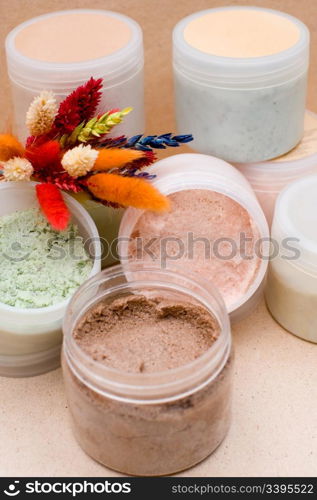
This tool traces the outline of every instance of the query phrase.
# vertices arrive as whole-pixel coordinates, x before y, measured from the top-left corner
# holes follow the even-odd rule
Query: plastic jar
[[[292,333],[306,340],[317,343],[317,241],[316,232],[317,216],[316,209],[317,175],[312,175],[296,181],[284,189],[277,199],[272,226],[272,238],[280,253],[272,259],[269,266],[268,278],[265,295],[268,307],[274,318],[286,329]]]
[[[16,132],[21,139],[25,139],[27,132],[24,118],[32,99],[44,89],[53,91],[60,101],[76,88],[86,82],[91,76],[104,79],[103,95],[100,105],[101,111],[132,106],[133,110],[115,130],[116,136],[124,135],[131,136],[143,132],[145,127],[144,118],[143,57],[143,37],[141,28],[134,20],[121,14],[105,10],[79,9],[55,12],[34,18],[21,24],[9,33],[6,40],[7,62],[13,97]],[[75,196],[89,213],[95,222],[103,242],[103,266],[110,265],[117,261],[117,256],[110,249],[113,240],[117,238],[119,226],[123,211],[102,205],[84,195],[80,194]]]
[[[35,375],[49,371],[59,366],[60,362],[60,354],[62,339],[62,322],[69,299],[49,307],[27,309],[14,307],[0,303],[1,324],[0,329],[0,376],[22,377]],[[38,207],[35,191],[35,182],[7,182],[0,184],[0,191],[1,197],[0,212],[1,216],[9,214],[15,211]],[[100,271],[100,244],[97,230],[93,221],[81,205],[65,193],[64,198],[71,212],[73,222],[79,227],[79,233],[87,242],[87,250],[95,261],[89,276],[92,276]]]
[[[213,452],[226,436],[230,422],[232,365],[230,323],[223,301],[215,289],[203,280],[195,281],[188,277],[155,268],[148,268],[134,264],[129,267],[129,282],[127,283],[125,270],[120,266],[104,271],[84,284],[75,294],[68,308],[64,322],[63,370],[69,407],[76,439],[87,454],[99,462],[122,473],[145,476],[172,474],[194,465]],[[205,353],[190,363],[168,370],[149,373],[131,373],[110,367],[95,360],[80,348],[73,336],[74,329],[85,313],[101,302],[108,302],[128,294],[141,294],[145,289],[147,294],[161,295],[201,306],[217,320],[220,328],[219,336]]]
[[[136,22],[128,17],[118,13],[104,10],[84,9],[62,11],[54,12],[34,18],[19,25],[8,34],[6,41],[6,50],[8,70],[12,89],[16,130],[18,135],[22,140],[27,134],[24,117],[32,99],[44,89],[53,91],[60,100],[64,99],[68,94],[91,77],[104,79],[104,94],[99,108],[103,110],[133,106],[133,111],[116,130],[116,134],[133,135],[144,131],[143,49],[142,30]]]
[[[245,252],[247,261],[252,253],[250,260],[256,262],[252,279],[246,291],[230,304],[224,299],[232,319],[239,320],[252,311],[262,294],[269,255],[269,232],[266,220],[262,210],[250,185],[241,173],[232,166],[217,158],[199,154],[180,154],[158,161],[148,169],[148,173],[157,175],[152,184],[168,197],[198,189],[202,198],[209,193],[218,193],[234,204],[232,211],[239,211],[249,219],[253,237],[252,250]],[[147,220],[143,223],[150,230],[150,235],[139,234],[137,224],[146,216],[146,212],[132,208],[127,209],[122,220],[119,233],[119,253],[122,265],[130,260],[159,260],[162,266],[172,269],[176,261],[186,269],[192,271],[214,283],[219,289],[218,282],[224,274],[227,266],[243,263],[243,234],[231,236],[229,230],[221,235],[209,236],[208,229],[200,230],[199,221],[207,215],[198,204],[194,209],[190,200],[187,205],[195,220],[187,226],[185,218],[183,223],[182,208],[178,213],[174,226],[165,231],[168,242],[181,240],[179,248],[182,252],[181,256],[176,252],[174,257],[168,248],[169,259],[163,260],[162,251],[162,242],[165,237],[158,234],[165,225],[164,215],[149,215],[155,219],[155,228],[151,228],[151,221]],[[200,261],[200,268],[196,270],[195,265],[198,260],[195,243],[191,245],[191,241],[197,241],[206,238],[202,243],[207,245],[208,256]],[[159,238],[157,243],[160,253],[156,255],[153,245],[148,253],[147,237]],[[208,258],[212,259],[216,254],[221,267],[208,270]],[[231,222],[223,219],[220,211],[215,220],[218,228]],[[228,256],[221,246],[224,240],[229,240],[230,247]],[[130,245],[136,241],[137,253],[131,258]],[[215,208],[222,201],[215,200]],[[208,224],[212,227],[215,221],[211,220]],[[241,274],[247,273],[246,268]],[[228,281],[230,286],[231,277]]]
[[[317,173],[317,115],[306,110],[304,128],[304,135],[301,141],[293,150],[286,154],[273,160],[261,163],[245,164],[236,164],[237,168],[245,175],[252,186],[257,196],[270,225],[273,217],[276,198],[283,188],[292,182],[302,177],[310,174]]]
[[[173,34],[173,59],[175,84],[176,113],[179,132],[190,130],[194,137],[192,147],[202,153],[207,153],[231,162],[257,162],[277,157],[291,150],[302,139],[305,107],[307,76],[309,60],[309,31],[301,21],[284,13],[264,8],[231,6],[198,12],[183,19],[175,26]]]

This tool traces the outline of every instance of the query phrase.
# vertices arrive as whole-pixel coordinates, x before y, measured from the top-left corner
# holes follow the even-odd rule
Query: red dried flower
[[[53,127],[60,135],[71,133],[79,124],[90,119],[94,116],[102,95],[101,91],[103,80],[91,78],[87,83],[79,87],[74,91],[60,104],[58,113],[55,119]]]
[[[36,192],[39,203],[44,214],[47,219],[55,230],[65,230],[69,224],[70,218],[70,213],[67,206],[62,197],[61,193],[56,185],[47,183],[36,185]]]
[[[31,162],[34,169],[35,173],[45,169],[51,170],[62,167],[60,163],[62,154],[59,142],[57,141],[49,141],[39,145],[36,143],[27,147],[25,155],[27,159]]]

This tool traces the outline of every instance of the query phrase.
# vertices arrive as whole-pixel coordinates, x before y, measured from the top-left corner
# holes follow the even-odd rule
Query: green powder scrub
[[[53,229],[38,209],[32,208],[0,217],[0,256],[1,260],[0,273],[0,302],[14,307],[25,308],[41,308],[57,304],[70,297],[89,275],[94,264],[84,249],[84,240],[78,233],[78,227],[74,224],[70,224],[67,230],[60,232]]]

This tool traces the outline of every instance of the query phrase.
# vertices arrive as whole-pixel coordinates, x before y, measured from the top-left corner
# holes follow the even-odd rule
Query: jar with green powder
[[[100,271],[100,243],[96,226],[90,216],[76,200],[65,194],[64,198],[72,215],[71,223],[65,231],[58,232],[52,228],[41,213],[35,195],[34,182],[7,182],[0,184],[1,203],[0,208],[0,313],[1,317],[0,336],[0,376],[30,376],[45,372],[55,368],[59,365],[62,336],[61,326],[66,307],[72,295],[85,280]]]

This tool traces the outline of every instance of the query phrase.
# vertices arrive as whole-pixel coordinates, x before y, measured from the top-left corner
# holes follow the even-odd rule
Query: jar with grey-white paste
[[[210,154],[232,162],[251,162],[268,160],[286,153],[298,144],[303,134],[307,77],[309,61],[309,30],[301,21],[287,14],[269,9],[250,7],[225,7],[198,12],[181,20],[173,30],[173,58],[176,114],[179,132],[190,130],[194,137],[193,148],[202,153]]]

